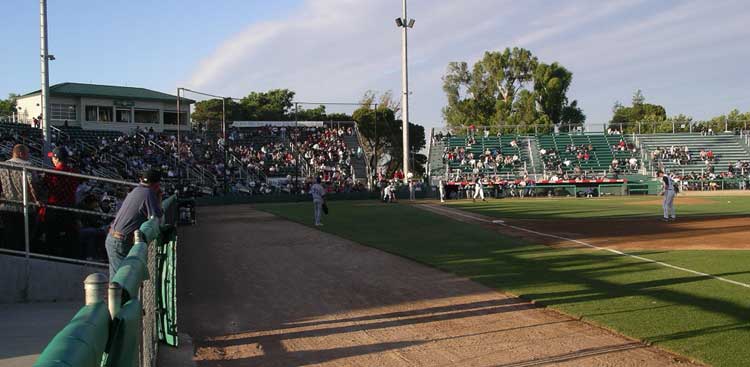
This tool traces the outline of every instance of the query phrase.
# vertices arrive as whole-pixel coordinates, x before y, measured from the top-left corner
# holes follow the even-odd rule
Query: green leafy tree
[[[549,120],[554,125],[560,126],[567,130],[583,125],[585,121],[585,116],[575,100],[571,102],[568,101],[567,92],[572,82],[572,73],[558,63],[553,63],[549,65],[541,63],[536,69],[534,76],[534,89],[541,111]]]
[[[267,92],[253,92],[241,99],[240,103],[244,111],[247,115],[248,120],[261,121],[280,121],[287,120],[293,111],[293,103],[295,92],[285,89],[274,89]]]
[[[220,131],[222,127],[221,125],[222,119],[222,99],[210,99],[195,103],[193,112],[190,117],[194,124],[199,124],[204,126],[211,131]],[[226,111],[226,119],[227,123],[243,120],[246,118],[245,114],[241,105],[233,100],[228,99],[225,101]]]
[[[386,174],[391,174],[402,167],[403,148],[402,143],[402,121],[396,119],[396,115],[399,110],[399,106],[393,99],[391,93],[385,93],[378,98],[374,92],[367,91],[360,102],[361,106],[352,115],[353,120],[357,122],[359,130],[364,142],[364,148],[370,157],[370,166],[375,168],[374,152],[377,152],[378,160],[388,159],[382,165],[386,167]],[[424,127],[413,123],[409,123],[409,149],[413,159],[415,172],[423,172],[427,157],[418,153],[426,146],[426,140]],[[377,100],[377,108],[374,107]]]
[[[0,116],[10,116],[17,112],[16,108],[16,104],[17,94],[10,93],[7,99],[0,99]]]
[[[672,122],[666,122],[667,116],[665,108],[660,105],[646,103],[646,99],[640,89],[634,93],[632,100],[632,105],[629,107],[622,106],[619,102],[615,104],[612,118],[610,121],[610,128],[619,130],[621,125],[625,133],[629,133],[638,132],[638,123],[642,123],[640,132],[644,133],[661,132],[672,132]]]
[[[443,78],[443,89],[449,102],[443,109],[443,115],[447,125],[455,130],[463,130],[467,125],[483,126],[510,132],[549,131],[552,126],[566,123],[583,124],[585,116],[579,108],[576,101],[568,102],[567,93],[572,81],[572,73],[557,63],[549,64],[540,63],[530,51],[522,48],[507,48],[501,52],[488,52],[470,68],[466,62],[450,62]]]

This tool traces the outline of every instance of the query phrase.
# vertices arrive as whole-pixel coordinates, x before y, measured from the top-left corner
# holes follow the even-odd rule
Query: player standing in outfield
[[[475,181],[473,201],[474,201],[475,203],[477,198],[481,198],[482,201],[486,201],[485,199],[482,182],[481,183],[481,178],[477,177]]]
[[[316,183],[312,185],[310,189],[310,193],[312,197],[314,206],[314,222],[315,226],[323,226],[321,219],[323,210],[323,206],[325,203],[325,199],[326,191],[321,184],[321,178],[316,176]]]
[[[662,185],[662,195],[664,196],[663,203],[663,221],[672,221],[676,220],[676,214],[674,206],[674,198],[677,191],[677,187],[675,181],[670,177],[660,170],[657,175]]]

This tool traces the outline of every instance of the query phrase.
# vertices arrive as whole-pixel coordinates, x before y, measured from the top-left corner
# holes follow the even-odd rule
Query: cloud
[[[690,92],[684,90],[669,92],[669,78],[679,79],[683,86],[688,75],[711,70],[711,55],[720,55],[727,72],[740,69],[739,64],[750,56],[746,43],[750,32],[744,24],[750,13],[742,1],[708,1],[696,0],[654,2],[642,0],[623,0],[613,1],[575,0],[566,2],[494,0],[439,1],[410,0],[409,16],[417,19],[415,27],[409,34],[411,106],[412,120],[430,126],[441,125],[440,110],[445,104],[440,77],[449,61],[476,61],[484,51],[516,46],[526,47],[546,62],[558,61],[575,72],[571,96],[580,101],[592,123],[607,119],[613,101],[629,95],[634,87],[653,88],[661,93],[653,97],[683,106],[690,106]],[[288,88],[295,90],[299,100],[355,102],[368,90],[400,92],[400,32],[392,21],[401,14],[400,2],[392,0],[306,0],[302,6],[281,18],[253,24],[227,39],[195,67],[186,84],[192,88],[226,95],[241,96],[253,90]],[[746,84],[750,78],[743,75],[732,78],[716,78],[705,83],[704,88],[721,88],[732,82]],[[703,103],[714,103],[717,114],[723,112],[726,102],[706,100],[697,92]],[[680,111],[698,116],[702,111]]]

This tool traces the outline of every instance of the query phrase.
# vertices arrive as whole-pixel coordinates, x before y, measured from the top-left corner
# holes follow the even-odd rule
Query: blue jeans
[[[109,280],[112,281],[117,270],[119,269],[120,265],[129,252],[132,247],[132,243],[129,244],[124,240],[113,237],[112,234],[108,234],[105,241],[105,245],[109,261]]]

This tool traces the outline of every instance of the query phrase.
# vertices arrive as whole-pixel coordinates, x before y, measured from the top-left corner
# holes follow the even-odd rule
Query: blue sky
[[[181,86],[239,97],[253,90],[288,88],[297,91],[299,101],[357,101],[366,90],[400,92],[400,34],[392,20],[400,14],[399,0],[294,0],[272,1],[223,0],[209,1],[187,0],[131,1],[49,0],[50,50],[58,59],[51,64],[51,83],[71,81],[138,86],[170,92]],[[441,110],[445,103],[440,80],[448,61],[476,61],[484,51],[516,46],[528,48],[544,62],[558,61],[575,73],[569,97],[578,100],[592,125],[608,121],[614,101],[628,102],[635,89],[642,89],[648,101],[664,105],[669,115],[683,113],[702,120],[737,108],[750,111],[750,76],[745,66],[750,58],[750,8],[744,0],[661,0],[558,1],[466,0],[460,1],[410,0],[410,17],[418,19],[410,35],[411,120],[430,127],[442,126]],[[38,90],[38,3],[21,0],[5,0],[4,9],[13,9],[13,17],[4,16],[0,26],[4,54],[0,59],[0,94]]]

